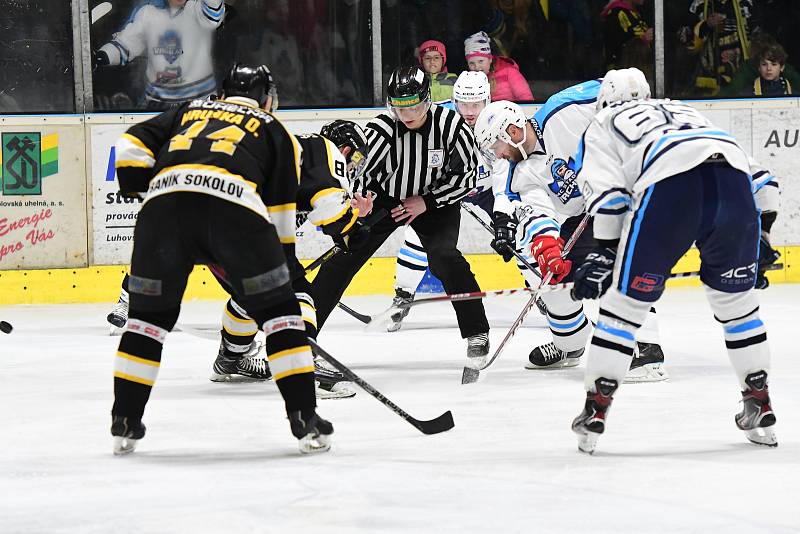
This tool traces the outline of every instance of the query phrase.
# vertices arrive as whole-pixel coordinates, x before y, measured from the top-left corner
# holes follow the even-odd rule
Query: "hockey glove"
[[[346,235],[339,235],[334,238],[334,242],[338,245],[343,248],[345,252],[355,251],[363,247],[369,239],[370,235],[370,227],[362,223],[360,219],[356,221]]]
[[[614,266],[616,258],[616,249],[601,247],[588,255],[581,266],[576,271],[574,277],[574,286],[571,293],[574,300],[587,299],[598,299],[611,287]]]
[[[759,249],[758,268],[755,286],[755,289],[766,289],[769,285],[769,281],[765,274],[767,266],[774,264],[780,258],[780,253],[772,247],[766,234],[762,233],[759,244]]]
[[[535,238],[532,245],[532,254],[538,263],[543,277],[548,273],[552,273],[551,284],[555,284],[561,282],[569,273],[572,266],[572,261],[562,258],[564,243],[563,239],[554,237],[547,235],[543,235]]]
[[[506,263],[514,257],[513,251],[516,247],[516,236],[517,222],[513,217],[501,212],[494,212],[494,226],[495,236],[490,246],[501,256]]]

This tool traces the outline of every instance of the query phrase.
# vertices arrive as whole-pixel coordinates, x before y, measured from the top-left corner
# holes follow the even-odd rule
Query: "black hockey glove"
[[[344,249],[344,252],[348,252],[357,250],[363,247],[369,239],[370,235],[370,227],[364,224],[359,220],[356,221],[346,235],[339,235],[333,238],[335,243]]]
[[[514,257],[513,251],[516,247],[516,236],[517,222],[513,217],[501,212],[494,212],[494,225],[495,237],[491,243],[491,247],[501,256],[506,263]]]
[[[774,264],[780,257],[780,253],[772,247],[766,235],[762,234],[759,244],[759,249],[758,268],[755,286],[755,289],[766,289],[769,285],[769,281],[765,274],[767,266]]]
[[[581,266],[574,273],[574,286],[571,293],[574,300],[587,299],[598,299],[611,287],[614,266],[616,258],[616,248],[600,247],[587,256]]]
[[[110,65],[110,60],[106,52],[101,50],[91,51],[92,69],[93,71],[100,67],[104,67]]]

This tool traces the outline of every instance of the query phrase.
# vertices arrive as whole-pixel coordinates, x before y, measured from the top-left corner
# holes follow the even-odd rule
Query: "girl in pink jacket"
[[[502,100],[517,101],[532,101],[533,97],[531,89],[515,61],[506,57],[492,55],[488,34],[482,31],[468,37],[465,41],[465,56],[470,71],[483,71],[490,80],[492,101]]]

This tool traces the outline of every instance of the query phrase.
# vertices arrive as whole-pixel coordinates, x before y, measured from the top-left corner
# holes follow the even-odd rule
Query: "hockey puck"
[[[5,321],[0,321],[0,330],[4,333],[9,334],[12,332],[13,328],[11,324]]]

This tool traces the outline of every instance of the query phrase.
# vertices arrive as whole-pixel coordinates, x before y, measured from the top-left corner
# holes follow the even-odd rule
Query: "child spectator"
[[[779,44],[773,36],[765,33],[760,33],[752,37],[751,46],[752,57],[743,63],[729,84],[722,88],[719,95],[723,97],[731,98],[754,95],[754,84],[760,75],[759,71],[760,61],[767,49],[776,47],[784,51],[783,46]],[[797,94],[800,83],[800,73],[791,64],[785,63],[785,58],[781,75],[785,80],[792,93]],[[768,54],[774,57],[775,52]]]
[[[757,58],[759,76],[755,78],[754,82],[745,92],[745,96],[776,96],[789,95],[793,94],[792,84],[783,75],[786,64],[787,54],[781,45],[776,43],[768,46],[761,50]]]
[[[492,100],[529,101],[534,100],[529,84],[521,73],[515,61],[506,57],[492,55],[489,37],[485,32],[481,31],[472,35],[465,40],[465,56],[470,71],[481,71],[486,74],[490,82]]]
[[[453,91],[453,87],[458,75],[454,73],[448,73],[446,66],[447,58],[445,45],[442,42],[434,40],[427,40],[420,45],[418,49],[418,56],[419,62],[425,72],[429,73],[431,80],[431,98],[433,102],[442,102],[451,100]]]

